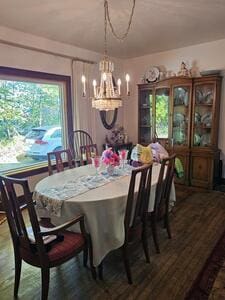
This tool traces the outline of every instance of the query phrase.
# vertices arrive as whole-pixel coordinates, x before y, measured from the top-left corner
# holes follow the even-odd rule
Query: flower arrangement
[[[118,166],[120,161],[119,157],[116,153],[112,151],[112,148],[107,148],[109,149],[104,150],[102,154],[102,162],[106,165]]]

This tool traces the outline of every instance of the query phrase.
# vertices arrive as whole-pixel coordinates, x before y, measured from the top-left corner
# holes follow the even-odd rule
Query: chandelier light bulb
[[[94,93],[94,97],[98,96],[97,95],[97,89],[96,91],[97,81],[95,80],[93,80]]]
[[[130,80],[130,78],[129,74],[125,74],[127,75],[125,77],[127,82],[131,81]]]
[[[86,78],[83,74],[81,78],[81,79],[83,86],[83,91],[82,96],[85,97],[86,95]]]
[[[118,94],[121,95],[121,79],[118,79],[117,82],[118,90]]]
[[[130,78],[129,74],[126,74],[125,78],[126,80],[127,85],[126,83],[127,90],[127,96],[130,96],[129,84]]]
[[[106,74],[106,72],[105,74],[104,72],[102,77],[105,82],[107,77]]]

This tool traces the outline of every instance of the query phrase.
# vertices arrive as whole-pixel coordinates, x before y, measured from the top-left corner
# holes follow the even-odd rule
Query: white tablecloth
[[[54,214],[49,214],[49,211],[45,208],[38,208],[37,210],[39,217],[45,217],[50,216],[51,220],[54,225],[59,225],[73,218],[77,215],[81,213],[85,215],[85,223],[87,231],[90,233],[93,245],[93,258],[95,266],[99,265],[103,258],[112,250],[118,248],[124,244],[124,219],[126,203],[130,179],[130,176],[125,176],[123,177],[99,187],[63,201],[61,208],[61,213],[58,217]],[[90,165],[80,167],[64,171],[45,178],[36,185],[34,193],[34,198],[37,202],[45,197],[46,190],[65,184],[73,178],[73,182],[77,178],[87,175],[94,175],[96,170]],[[153,166],[151,194],[149,204],[149,212],[153,211],[154,205],[156,185],[160,168],[159,164]],[[176,199],[174,184],[171,191],[170,200],[172,206]],[[77,231],[79,230],[77,225],[70,227],[70,230]]]

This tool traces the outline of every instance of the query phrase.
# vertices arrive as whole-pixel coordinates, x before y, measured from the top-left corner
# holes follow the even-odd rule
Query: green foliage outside
[[[158,137],[163,138],[167,138],[168,136],[168,105],[169,97],[165,95],[157,95],[156,98],[156,130]]]
[[[14,137],[20,135],[24,136],[33,128],[35,127],[51,125],[59,125],[61,117],[60,100],[60,89],[58,85],[44,84],[28,82],[0,80],[0,145],[7,145],[12,141]]]

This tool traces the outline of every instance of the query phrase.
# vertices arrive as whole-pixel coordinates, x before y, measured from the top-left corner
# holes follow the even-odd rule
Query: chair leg
[[[134,283],[132,281],[131,269],[130,268],[129,259],[127,251],[127,246],[125,245],[123,245],[122,250],[124,264],[127,276],[128,282],[130,284]]]
[[[146,259],[146,262],[149,263],[150,263],[149,249],[148,244],[148,238],[147,229],[146,222],[143,222],[142,235],[142,242],[145,255]]]
[[[17,298],[18,294],[19,285],[20,281],[21,272],[22,260],[19,255],[15,252],[14,251],[15,267],[15,276],[14,293],[14,297]]]
[[[88,247],[86,247],[83,252],[83,266],[86,267],[87,267],[88,255]]]
[[[156,220],[156,216],[153,212],[150,217],[151,226],[153,238],[157,254],[158,253],[160,253],[159,245],[158,242],[157,227]]]
[[[98,267],[98,275],[100,280],[103,280],[103,263],[102,261]]]
[[[164,222],[164,225],[167,230],[168,238],[171,239],[172,237],[170,228],[169,217],[169,211],[168,206],[167,204],[166,210]]]
[[[48,268],[41,268],[42,285],[42,298],[40,299],[45,300],[47,300],[48,296],[49,284],[50,273],[50,269]]]

